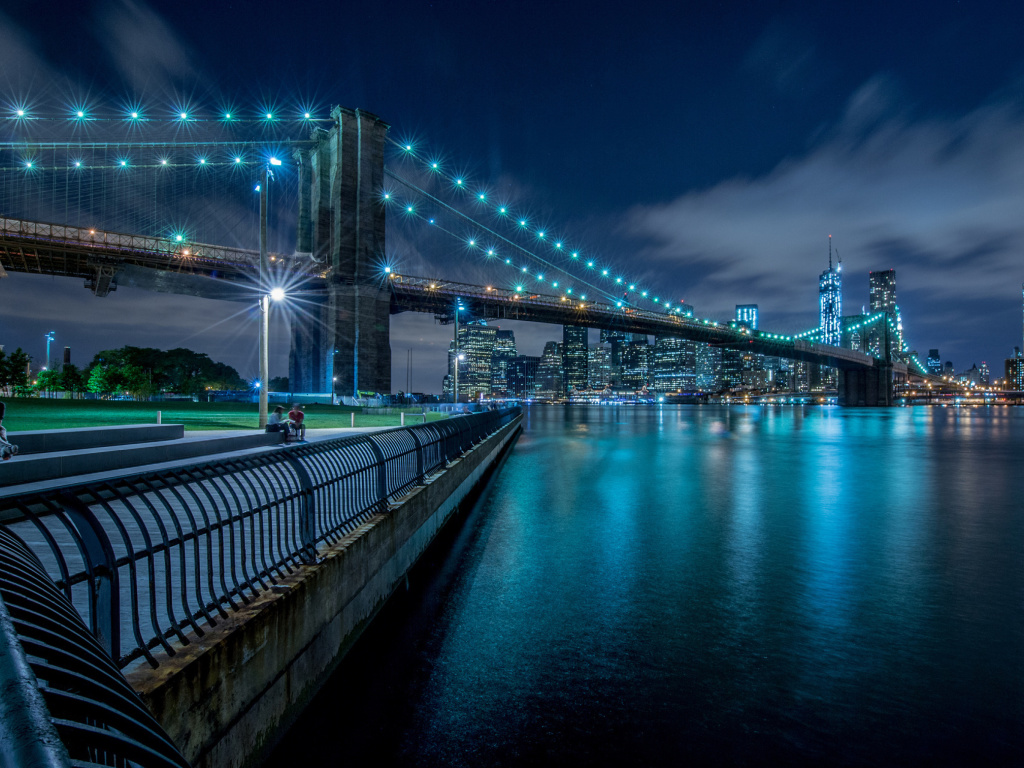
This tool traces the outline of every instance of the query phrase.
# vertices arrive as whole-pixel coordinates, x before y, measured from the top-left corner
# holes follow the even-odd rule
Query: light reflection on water
[[[1024,409],[829,409],[681,407],[534,407],[527,412],[524,433],[483,502],[453,574],[431,608],[413,608],[397,619],[402,635],[372,663],[402,668],[384,695],[369,677],[381,716],[339,731],[346,700],[371,695],[349,684],[332,683],[293,733],[286,754],[306,749],[304,761],[333,763],[322,729],[384,765],[676,765],[686,759],[730,764],[817,763],[855,765],[1019,763],[1024,745],[1024,450]]]

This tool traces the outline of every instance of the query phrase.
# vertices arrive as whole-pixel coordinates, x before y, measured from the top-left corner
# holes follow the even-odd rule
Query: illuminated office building
[[[569,395],[576,392],[588,389],[588,328],[582,326],[564,325],[563,330],[562,355],[562,366],[564,394]]]

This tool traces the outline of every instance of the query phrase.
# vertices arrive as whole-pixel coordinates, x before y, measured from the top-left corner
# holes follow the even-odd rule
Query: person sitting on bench
[[[296,403],[287,415],[292,424],[292,429],[295,431],[298,441],[305,442],[305,433],[306,429],[304,421],[305,415],[301,405]]]
[[[290,420],[284,417],[284,410],[282,406],[277,406],[269,416],[266,428],[266,432],[284,432],[285,438],[285,442],[288,442]]]

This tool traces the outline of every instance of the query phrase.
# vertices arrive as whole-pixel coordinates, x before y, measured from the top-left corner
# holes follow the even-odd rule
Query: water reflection
[[[345,738],[368,746],[378,765],[678,765],[682,760],[745,764],[837,763],[846,765],[1015,763],[1024,747],[1024,579],[1020,565],[1024,547],[1024,409],[867,409],[662,407],[649,408],[530,408],[527,429],[485,500],[446,597],[407,643],[389,648],[384,665],[405,654],[410,668],[385,711],[400,711],[372,733],[343,731]],[[309,762],[336,762],[317,732],[345,698],[362,695],[350,686],[325,693],[288,743]]]

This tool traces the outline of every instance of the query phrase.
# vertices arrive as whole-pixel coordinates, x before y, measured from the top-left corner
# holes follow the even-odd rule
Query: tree
[[[88,391],[98,394],[104,397],[109,396],[116,389],[116,380],[110,367],[103,365],[96,365],[91,369],[87,385]]]
[[[61,373],[60,385],[63,390],[72,394],[72,396],[80,394],[85,389],[86,381],[82,372],[74,365],[69,363],[63,366]]]
[[[19,347],[9,355],[0,353],[0,387],[8,396],[16,389],[22,390],[29,385],[27,371],[30,360],[29,356]]]
[[[49,369],[44,369],[37,375],[34,387],[37,392],[47,392],[61,390],[61,372]]]
[[[290,392],[289,383],[289,377],[275,377],[270,379],[269,386],[269,391],[276,392]]]

